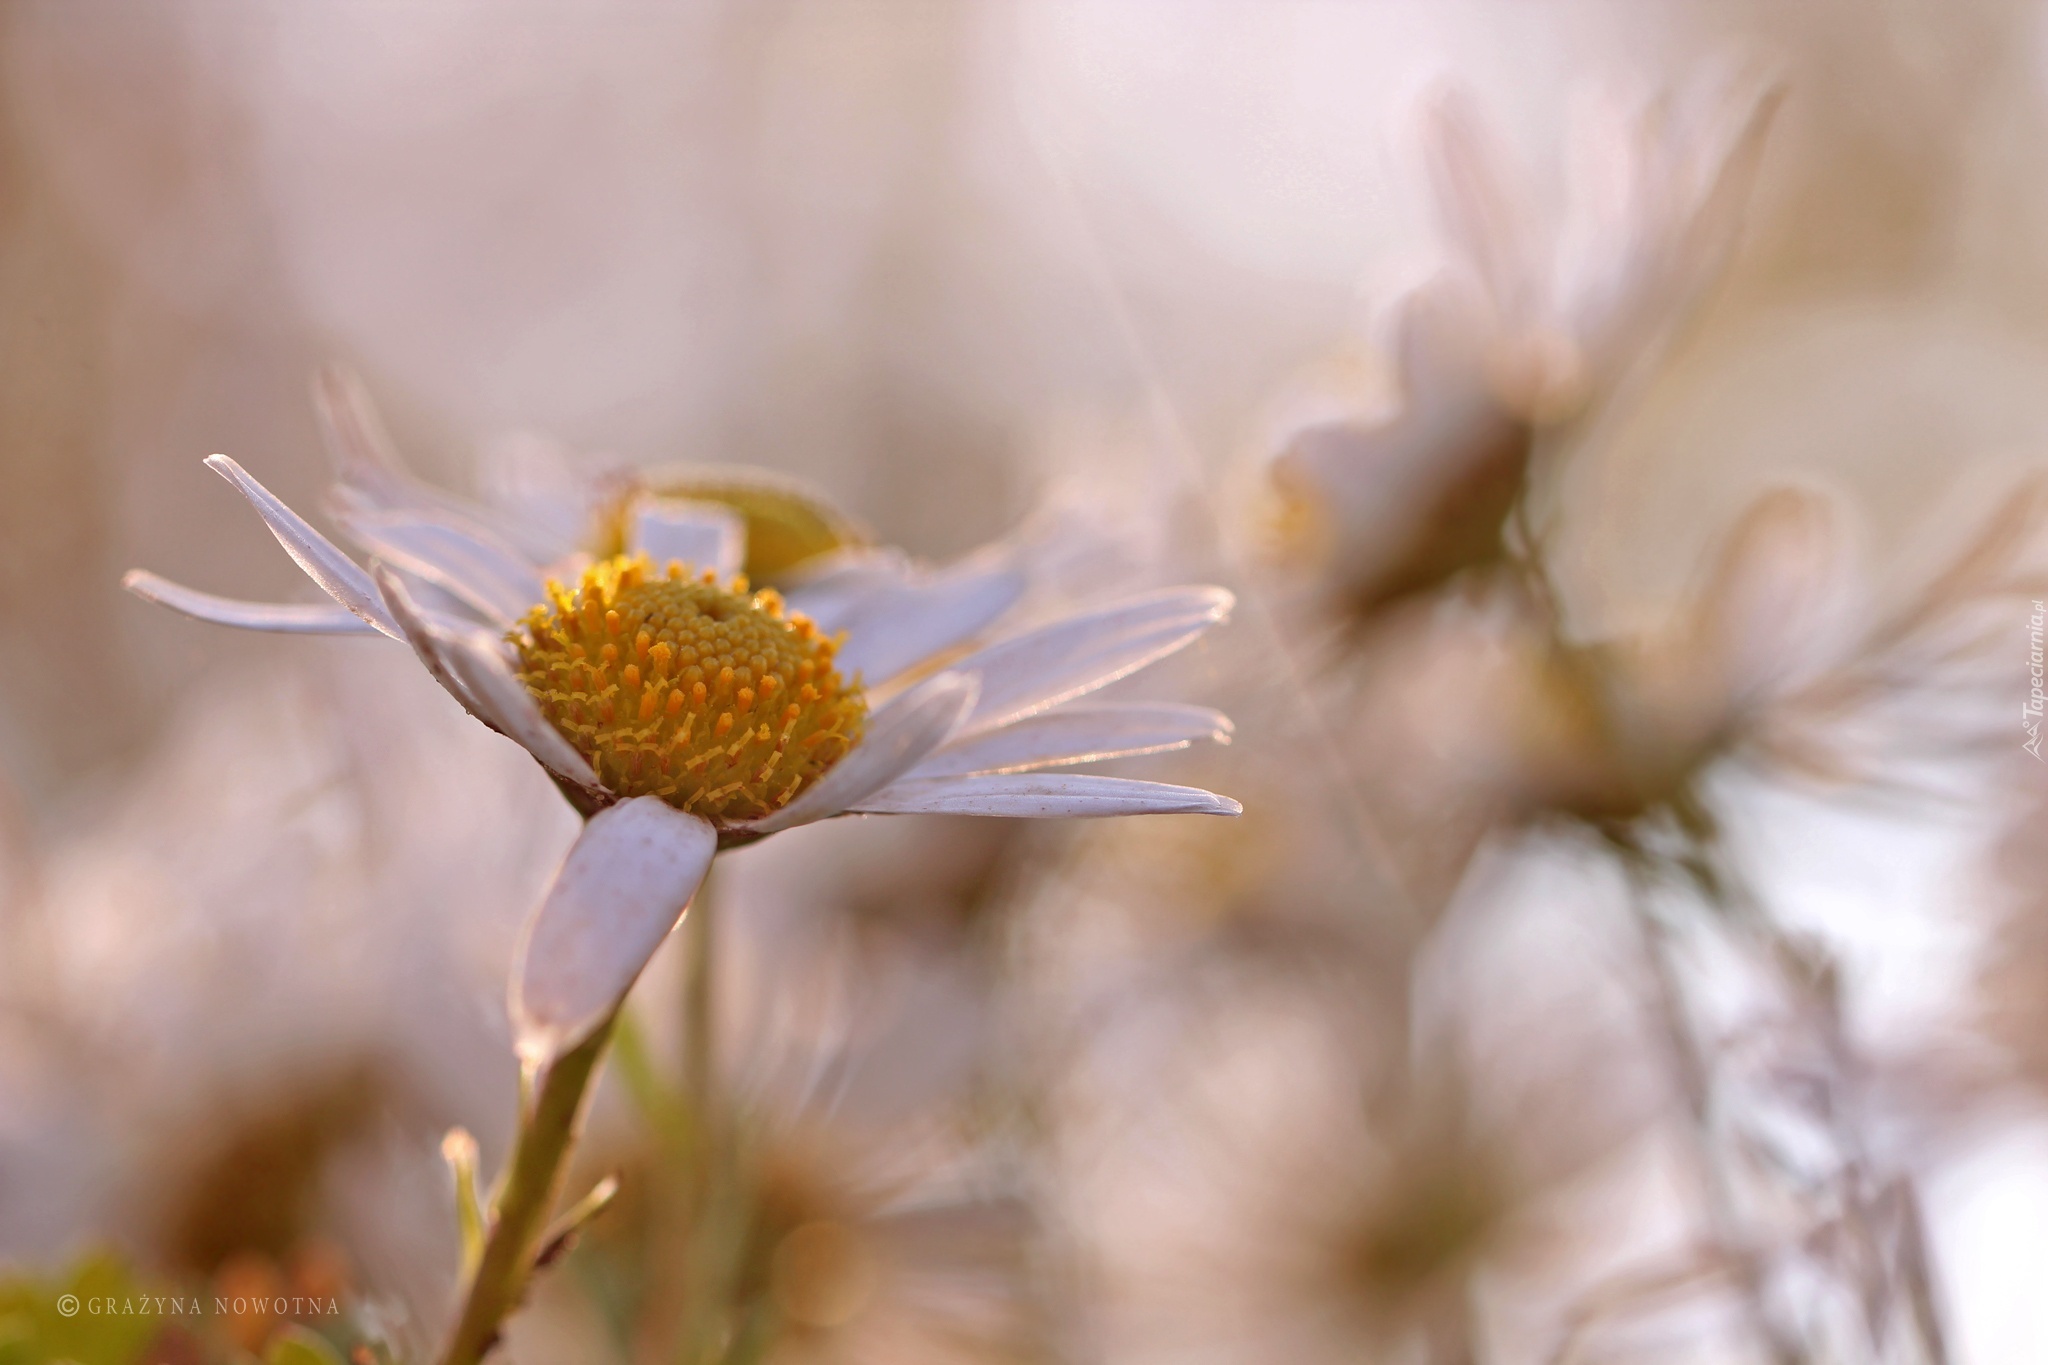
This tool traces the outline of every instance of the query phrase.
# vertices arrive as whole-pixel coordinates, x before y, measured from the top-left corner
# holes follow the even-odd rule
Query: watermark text
[[[62,1316],[137,1317],[217,1316],[299,1318],[340,1315],[338,1298],[303,1295],[237,1296],[167,1295],[94,1296],[83,1299],[68,1293],[58,1298],[57,1307]]]
[[[2048,708],[2048,689],[2044,689],[2044,625],[2048,625],[2048,607],[2042,599],[2032,601],[2032,614],[2029,620],[2029,659],[2030,693],[2023,709],[2023,724],[2027,738],[2022,747],[2038,760],[2042,759],[2041,745],[2044,708]]]

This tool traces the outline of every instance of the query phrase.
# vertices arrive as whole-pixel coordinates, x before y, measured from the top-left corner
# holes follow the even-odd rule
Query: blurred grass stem
[[[1692,1138],[1712,1240],[1731,1260],[1747,1323],[1774,1365],[1807,1365],[1808,1355],[1771,1311],[1762,1267],[1739,1213],[1734,1179],[1712,1137],[1712,1078],[1707,1048],[1696,1032],[1673,955],[1669,929],[1653,906],[1653,875],[1642,853],[1630,852],[1623,859],[1633,919],[1638,926],[1659,1024],[1665,1032],[1675,1075],[1692,1121],[1686,1126]]]
[[[685,1198],[691,1225],[685,1272],[684,1315],[675,1358],[679,1365],[703,1365],[744,1360],[757,1353],[763,1344],[756,1340],[766,1324],[752,1321],[758,1314],[745,1315],[736,1324],[732,1316],[747,1231],[745,1194],[738,1184],[726,1114],[720,1104],[716,1071],[716,996],[713,963],[717,933],[715,902],[707,885],[685,926],[688,955],[682,997],[684,1048],[680,1081],[688,1123],[684,1154]]]

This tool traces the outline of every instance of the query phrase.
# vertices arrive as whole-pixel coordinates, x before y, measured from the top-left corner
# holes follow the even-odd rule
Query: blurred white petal
[[[947,672],[917,685],[874,714],[854,749],[786,807],[745,827],[755,832],[769,833],[837,815],[896,780],[924,759],[954,732],[978,695],[974,678]]]
[[[1068,705],[945,745],[909,773],[911,778],[1022,771],[1033,768],[1083,763],[1184,748],[1201,738],[1227,744],[1234,727],[1223,713],[1209,708],[1178,703],[1146,702]]]
[[[1579,336],[1605,335],[1637,294],[1650,263],[1644,259],[1665,238],[1672,209],[1664,192],[1670,187],[1656,183],[1655,148],[1648,143],[1647,115],[1617,107],[1610,96],[1593,96],[1574,122],[1567,150],[1572,211],[1567,220],[1560,249],[1559,311]]]
[[[744,562],[746,547],[745,523],[736,512],[720,504],[662,497],[645,497],[633,509],[628,553],[645,552],[658,567],[675,560],[695,570],[714,569],[722,581],[738,574]]]
[[[122,587],[139,597],[200,620],[239,628],[278,633],[341,635],[381,634],[380,630],[337,602],[294,604],[260,603],[222,597],[180,585],[147,571],[133,570],[123,576]]]
[[[1399,369],[1398,407],[1390,414],[1370,414],[1298,428],[1272,464],[1275,484],[1319,513],[1317,529],[1328,543],[1314,547],[1331,577],[1367,600],[1400,592],[1430,577],[1428,559],[1440,544],[1486,528],[1463,525],[1469,517],[1490,515],[1484,499],[1472,499],[1467,492],[1494,482],[1513,489],[1526,447],[1524,426],[1503,406],[1488,371],[1486,323],[1469,283],[1457,274],[1442,271],[1401,297],[1390,314],[1391,342]]]
[[[785,591],[785,598],[791,608],[808,616],[829,634],[848,629],[877,597],[886,594],[916,571],[912,560],[899,549],[861,547],[833,552],[805,566]]]
[[[1037,712],[1104,686],[1186,646],[1204,631],[1226,617],[1234,604],[1234,595],[1218,586],[1172,588],[1085,612],[986,647],[951,665],[956,671],[980,678],[981,694],[966,724],[975,730],[984,729]]]
[[[353,492],[365,505],[382,507],[411,505],[425,495],[405,467],[364,385],[350,369],[330,364],[317,371],[313,386],[314,405],[324,440],[343,487]]]
[[[1771,125],[1784,97],[1783,86],[1774,83],[1715,93],[1706,120],[1710,126],[1695,139],[1707,143],[1704,150],[1694,147],[1685,169],[1678,249],[1682,273],[1674,287],[1677,296],[1674,306],[1683,306],[1705,285],[1721,273],[1735,248]]]
[[[382,602],[368,573],[271,493],[228,456],[215,453],[204,463],[235,485],[258,512],[294,561],[327,593],[353,613],[388,636],[404,638]]]
[[[584,455],[543,436],[518,431],[487,442],[478,460],[479,487],[504,535],[537,563],[548,565],[590,547],[603,506],[625,496],[634,481],[631,473],[610,460]]]
[[[553,772],[593,792],[602,792],[602,784],[588,762],[546,721],[523,684],[514,675],[501,654],[499,641],[487,631],[448,619],[437,619],[414,604],[395,572],[380,565],[377,579],[407,628],[405,636],[433,677],[473,714],[519,744]]]
[[[907,779],[856,803],[853,809],[864,812],[957,814],[1027,818],[1091,817],[1176,813],[1236,815],[1243,809],[1238,802],[1201,789],[1113,777],[1065,774],[1005,774],[961,777]]]
[[[608,808],[590,819],[525,931],[514,959],[510,1005],[519,1056],[541,1065],[581,1042],[613,1011],[682,916],[709,868],[717,847],[718,833],[708,821],[676,810],[654,797],[639,797]]]
[[[1676,327],[1704,285],[1720,273],[1733,249],[1780,90],[1753,81],[1698,93],[1685,107],[1668,95],[1635,112],[1604,104],[1579,121],[1573,144],[1572,203],[1554,285],[1556,315],[1608,376],[1632,363],[1634,347]]]
[[[1755,500],[1732,531],[1701,606],[1702,667],[1713,671],[1738,703],[1790,685],[1823,665],[1831,634],[1839,629],[1840,606],[1846,591],[1848,562],[1843,510],[1817,489],[1780,487]]]
[[[465,536],[490,541],[493,559],[507,553],[530,566],[551,563],[576,548],[587,533],[592,500],[586,495],[575,500],[574,510],[560,513],[574,523],[564,536],[535,532],[528,507],[519,515],[449,493],[417,478],[405,464],[360,378],[342,366],[328,364],[316,374],[313,391],[316,412],[337,478],[328,495],[330,508],[342,519],[407,518],[458,527]],[[426,567],[438,559],[432,543],[378,547],[378,552],[423,577],[439,578],[449,567],[478,576],[479,585],[488,590],[489,574],[476,565]],[[486,605],[465,591],[465,599],[496,616],[504,602]],[[515,617],[539,599],[529,598],[510,614]],[[462,559],[473,560],[476,552],[468,551]]]
[[[1511,160],[1466,96],[1455,90],[1439,91],[1422,110],[1421,137],[1425,159],[1444,229],[1483,280],[1502,319],[1512,326],[1526,324],[1547,276],[1546,245],[1534,239],[1536,216],[1526,194],[1514,183]]]
[[[539,570],[519,552],[489,530],[455,513],[427,505],[400,508],[344,510],[337,515],[353,540],[380,557],[443,588],[500,625],[510,625],[543,601],[544,583]]]

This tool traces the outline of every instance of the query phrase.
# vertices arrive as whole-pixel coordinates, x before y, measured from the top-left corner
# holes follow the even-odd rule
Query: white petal
[[[532,433],[518,432],[493,439],[483,449],[478,460],[479,488],[494,513],[493,524],[535,562],[550,565],[588,546],[594,534],[602,507],[623,498],[636,481],[631,471],[607,460],[582,455],[557,442]]]
[[[1367,604],[1408,586],[1400,581],[1436,544],[1437,539],[1483,506],[1483,489],[1516,481],[1528,447],[1524,421],[1503,405],[1486,360],[1488,341],[1482,303],[1468,282],[1453,272],[1438,272],[1396,301],[1385,317],[1399,368],[1400,401],[1397,410],[1314,424],[1293,432],[1272,466],[1276,486],[1306,501],[1328,520],[1325,574]]]
[[[1819,489],[1787,486],[1767,492],[1750,505],[1730,533],[1698,609],[1696,630],[1704,656],[1697,668],[1717,674],[1734,700],[1746,703],[1782,691],[1824,669],[1840,628],[1850,564],[1845,512],[1835,500]]]
[[[1741,215],[1761,162],[1765,139],[1786,91],[1781,84],[1770,83],[1725,95],[1707,116],[1706,151],[1696,153],[1697,164],[1691,168],[1695,194],[1690,205],[1689,246],[1711,271],[1723,265],[1740,225]]]
[[[890,784],[917,765],[950,736],[974,702],[978,687],[972,678],[944,672],[910,689],[870,717],[865,734],[853,749],[812,786],[783,809],[745,827],[758,833],[768,833],[836,816]]]
[[[1179,649],[1228,615],[1234,602],[1232,594],[1217,586],[1172,588],[1092,610],[986,647],[950,666],[955,671],[980,677],[981,694],[966,727],[979,731],[1041,711],[1115,681]]]
[[[519,1055],[531,1064],[542,1065],[581,1042],[619,1006],[646,964],[679,921],[711,865],[719,835],[709,822],[671,808],[656,797],[640,797],[612,806],[592,817],[570,852],[541,906],[527,923],[514,962],[509,1001]]]
[[[1017,772],[1037,768],[1076,764],[1184,748],[1200,738],[1227,744],[1233,728],[1227,717],[1213,709],[1176,703],[1110,703],[1061,707],[950,743],[935,752],[907,776],[916,779],[984,773]]]
[[[476,698],[456,674],[447,650],[442,645],[432,624],[438,618],[435,612],[422,605],[394,571],[383,565],[376,565],[374,571],[383,598],[423,667],[471,715],[494,730],[504,731],[491,716],[488,708]]]
[[[322,434],[341,482],[373,506],[411,504],[418,492],[363,385],[352,371],[330,364],[317,371],[313,386],[314,403]]]
[[[1486,285],[1496,307],[1514,325],[1526,325],[1549,291],[1546,253],[1534,238],[1535,215],[1528,196],[1514,178],[1509,157],[1463,92],[1445,91],[1433,98],[1423,111],[1421,134],[1427,167],[1444,228]]]
[[[1683,110],[1668,96],[1632,113],[1609,107],[1584,121],[1578,131],[1570,229],[1561,264],[1560,312],[1603,370],[1616,371],[1635,362],[1643,348],[1682,323],[1695,298],[1724,268],[1731,254],[1780,90],[1744,81],[1704,91],[1705,109]]]
[[[258,603],[223,597],[186,587],[145,571],[131,570],[123,577],[122,586],[139,597],[201,620],[244,629],[281,633],[343,635],[381,634],[376,628],[336,602],[297,604]]]
[[[1036,818],[1091,817],[1143,814],[1197,814],[1238,815],[1243,809],[1238,802],[1201,789],[1102,776],[1063,774],[1009,774],[904,780],[855,804],[854,810],[873,813],[934,813]]]
[[[1576,337],[1603,343],[1615,323],[1648,302],[1654,312],[1664,300],[1649,301],[1646,279],[1662,268],[1673,227],[1668,177],[1651,174],[1662,167],[1644,117],[1619,106],[1613,95],[1603,94],[1576,112],[1567,146],[1571,210],[1560,247],[1558,312]]]
[[[436,633],[455,672],[497,726],[552,771],[590,790],[603,791],[602,784],[586,759],[542,716],[535,702],[504,661],[497,638],[483,630],[439,629]]]
[[[479,719],[515,741],[553,772],[592,792],[602,793],[602,783],[586,759],[544,719],[532,698],[504,660],[498,640],[489,632],[421,610],[392,569],[379,565],[378,582],[406,630],[405,637],[435,679]]]
[[[852,547],[821,556],[805,565],[783,593],[791,609],[809,617],[829,634],[844,631],[851,637],[840,656],[843,666],[851,653],[871,681],[885,679],[986,629],[1021,596],[1026,583],[1013,549],[1003,546],[938,569],[926,568],[896,549]]]
[[[1399,407],[1391,413],[1346,414],[1293,429],[1273,464],[1276,483],[1297,496],[1306,495],[1331,518],[1333,572],[1361,582],[1408,552],[1433,503],[1513,445],[1514,423],[1500,407],[1486,366],[1488,338],[1482,303],[1460,275],[1440,271],[1399,298],[1386,313],[1389,346],[1399,365]]]
[[[640,500],[633,509],[629,552],[644,552],[659,566],[676,559],[694,570],[714,569],[722,580],[737,574],[744,563],[746,544],[744,520],[732,509],[713,503],[649,496]]]
[[[407,468],[360,379],[343,367],[328,365],[316,374],[313,387],[315,410],[339,481],[329,494],[329,507],[357,515],[369,513],[409,513],[433,519],[450,519],[464,527],[487,528],[483,533],[497,540],[518,539],[522,528],[493,509],[423,483]],[[535,555],[523,549],[516,551],[531,562],[552,561],[557,552]]]
[[[426,506],[402,508],[341,510],[338,515],[351,537],[380,557],[447,590],[498,623],[508,625],[545,600],[541,572],[517,550],[480,525],[454,513]]]
[[[792,609],[803,612],[829,634],[846,629],[878,594],[887,592],[916,573],[915,563],[903,552],[893,548],[848,547],[819,556],[800,567],[783,594]]]
[[[205,463],[232,483],[257,510],[285,550],[318,585],[351,612],[380,631],[395,638],[404,638],[383,604],[368,573],[264,487],[233,460],[219,453],[209,457]]]
[[[968,564],[917,577],[875,594],[847,627],[848,638],[836,657],[839,667],[848,674],[858,673],[871,683],[883,682],[978,635],[1011,608],[1025,591],[1024,574],[1013,566]]]

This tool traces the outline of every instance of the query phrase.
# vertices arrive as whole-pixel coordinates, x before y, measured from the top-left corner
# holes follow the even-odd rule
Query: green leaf
[[[306,1328],[294,1326],[281,1333],[272,1343],[265,1359],[265,1365],[344,1365],[341,1356],[326,1340]]]
[[[161,1299],[120,1261],[107,1254],[90,1254],[58,1277],[23,1273],[0,1274],[0,1365],[42,1365],[50,1361],[72,1361],[79,1365],[136,1365],[162,1327]]]

